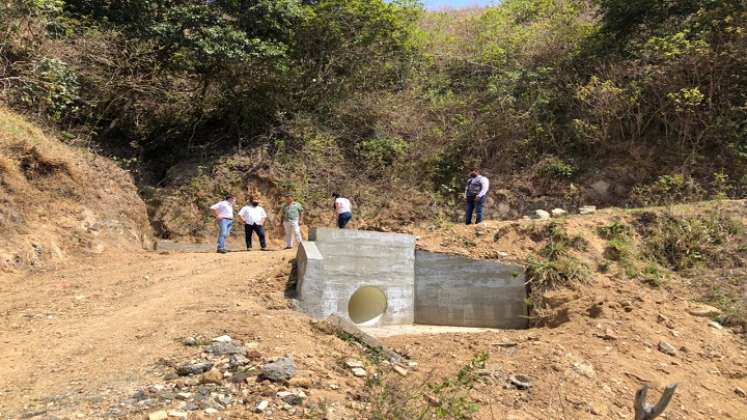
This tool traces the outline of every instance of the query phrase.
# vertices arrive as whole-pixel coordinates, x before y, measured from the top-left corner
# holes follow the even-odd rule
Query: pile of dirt
[[[28,268],[39,268],[64,261],[71,255],[83,253],[102,253],[106,248],[127,249],[139,249],[148,243],[149,229],[144,203],[139,197],[131,176],[111,161],[88,151],[68,146],[42,132],[39,128],[9,111],[0,108],[0,232],[0,271]]]

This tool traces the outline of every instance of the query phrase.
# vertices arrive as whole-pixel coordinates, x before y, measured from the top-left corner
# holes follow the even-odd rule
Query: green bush
[[[628,230],[628,226],[623,223],[619,222],[613,222],[609,224],[598,228],[597,229],[597,234],[602,238],[608,240],[619,239],[623,239],[627,237]]]
[[[652,206],[671,205],[677,203],[702,199],[704,195],[702,188],[698,182],[693,178],[680,173],[675,174],[661,175],[656,181],[649,185],[635,187],[632,193],[633,199],[637,204],[645,206]]]
[[[375,138],[362,141],[355,146],[355,152],[358,160],[375,173],[380,174],[387,168],[391,167],[394,163],[401,159],[405,156],[409,149],[408,143],[401,139],[395,138]]]
[[[552,157],[544,161],[539,168],[538,173],[541,177],[547,180],[564,179],[569,179],[576,173],[576,168],[572,165],[556,157]]]
[[[659,216],[654,224],[646,228],[644,244],[646,254],[659,263],[674,270],[685,270],[705,266],[716,267],[730,258],[730,250],[734,245],[732,239],[744,230],[741,222],[715,212],[706,216],[693,216],[681,217],[670,215]]]
[[[553,260],[545,258],[530,258],[527,270],[527,282],[533,292],[564,287],[571,287],[578,283],[583,283],[588,281],[591,274],[589,268],[584,264],[575,258],[567,256],[558,258]]]

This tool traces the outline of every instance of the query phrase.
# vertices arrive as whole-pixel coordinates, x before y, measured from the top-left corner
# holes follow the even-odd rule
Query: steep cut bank
[[[149,227],[145,205],[139,197],[131,176],[111,161],[82,149],[71,147],[47,135],[39,128],[8,110],[0,108],[0,233],[0,272],[28,268],[41,268],[59,263],[74,255],[103,253],[106,249],[140,249],[149,242]]]

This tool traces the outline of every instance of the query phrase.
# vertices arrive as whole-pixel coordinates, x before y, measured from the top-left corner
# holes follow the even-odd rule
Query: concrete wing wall
[[[524,268],[518,265],[504,264],[487,260],[473,260],[459,256],[418,251],[416,255],[415,268],[416,287],[415,298],[415,322],[420,324],[517,329],[528,328]]]

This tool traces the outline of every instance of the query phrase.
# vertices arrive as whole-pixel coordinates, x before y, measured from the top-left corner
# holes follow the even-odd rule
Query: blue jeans
[[[337,221],[338,227],[343,230],[352,218],[352,213],[350,212],[346,212],[338,215],[338,219]]]
[[[473,212],[476,212],[476,223],[478,224],[482,222],[483,214],[483,209],[486,198],[486,196],[480,198],[474,197],[467,197],[466,212],[466,224],[471,226]]]
[[[225,250],[225,243],[230,234],[231,229],[233,224],[233,221],[229,219],[219,219],[217,222],[219,232],[218,236],[217,247],[218,250]]]

